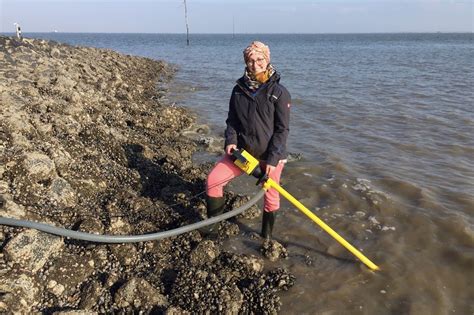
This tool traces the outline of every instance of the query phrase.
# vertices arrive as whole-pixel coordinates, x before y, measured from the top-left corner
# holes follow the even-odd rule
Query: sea
[[[170,88],[173,103],[190,109],[198,116],[198,123],[209,125],[213,135],[222,136],[232,87],[245,70],[241,51],[253,40],[263,41],[271,48],[271,62],[281,75],[281,83],[292,93],[291,116],[288,151],[301,158],[286,164],[281,186],[381,268],[378,272],[370,270],[316,224],[284,199],[275,222],[274,237],[288,249],[288,257],[274,262],[266,261],[267,268],[286,268],[296,276],[296,283],[290,290],[280,293],[283,314],[474,314],[474,33],[325,34],[191,34],[189,47],[184,34],[136,34],[24,33],[26,37],[44,38],[74,45],[109,48],[123,53],[167,61],[178,69]],[[231,250],[260,256],[257,245],[236,237],[224,245]],[[233,185],[251,191],[257,191],[253,178],[248,177]],[[259,231],[259,220],[242,224],[244,232]]]

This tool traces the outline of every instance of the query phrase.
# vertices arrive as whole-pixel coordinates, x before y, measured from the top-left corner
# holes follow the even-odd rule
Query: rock
[[[89,264],[90,258],[86,256],[81,256],[68,253],[58,257],[51,261],[51,266],[47,271],[47,275],[46,280],[48,284],[47,290],[58,297],[66,296],[70,296],[78,291],[80,284],[87,280],[90,275],[94,272],[94,268]]]
[[[279,268],[257,278],[254,278],[247,286],[243,288],[244,302],[240,310],[241,313],[250,314],[277,314],[281,305],[280,298],[274,294],[280,290],[287,290],[294,285],[295,277],[287,271],[285,269]]]
[[[85,310],[70,310],[68,311],[62,311],[51,313],[54,315],[95,315],[100,314],[97,312]]]
[[[241,218],[245,219],[250,220],[256,219],[261,217],[262,213],[261,209],[256,205],[253,205],[242,213],[237,216],[237,218]]]
[[[22,162],[22,166],[30,181],[35,182],[46,181],[51,180],[51,178],[55,176],[55,167],[54,163],[47,155],[37,152],[31,152],[25,154]]]
[[[80,222],[79,226],[79,230],[83,232],[101,235],[102,234],[104,234],[104,226],[99,218],[92,217],[88,217],[86,218]]]
[[[51,50],[51,54],[50,54],[52,58],[59,58],[61,54],[60,50],[56,48],[54,48]]]
[[[77,85],[77,81],[65,75],[63,76],[59,76],[56,81],[55,84],[59,89],[58,92],[70,91]]]
[[[201,136],[197,141],[198,143],[207,147],[213,146],[212,145],[214,141],[214,138],[212,137],[207,137]]]
[[[199,269],[191,268],[179,274],[173,286],[172,291],[173,304],[178,306],[186,310],[192,310],[197,313],[214,314],[238,314],[243,302],[243,296],[237,285],[230,283],[226,283],[215,274],[211,272],[207,272]]]
[[[25,208],[20,204],[15,203],[12,199],[12,197],[8,194],[3,194],[5,195],[0,195],[0,216],[17,219],[22,219],[26,216]]]
[[[280,258],[287,258],[288,256],[288,252],[286,248],[278,242],[274,240],[265,240],[260,250],[263,255],[271,261],[275,261],[279,259]]]
[[[18,264],[27,269],[31,272],[34,273],[41,269],[47,261],[51,259],[63,248],[64,245],[63,238],[44,233],[33,229],[29,229],[19,234],[9,241],[5,247],[4,251],[8,260]]]
[[[295,283],[295,277],[290,273],[286,270],[282,268],[278,268],[278,269],[270,271],[267,275],[266,278],[266,283],[273,288],[281,290],[285,290],[285,291],[292,287]]]
[[[205,240],[207,241],[200,242],[196,248],[191,252],[190,259],[191,263],[198,266],[202,264],[211,263],[216,259],[219,254],[219,249],[212,240]]]
[[[262,258],[251,255],[240,255],[232,254],[228,252],[223,252],[220,256],[221,263],[225,266],[230,268],[239,274],[243,276],[247,276],[260,274],[264,268],[264,261]]]
[[[0,210],[3,209],[7,202],[4,196],[0,195]]]
[[[132,233],[132,229],[131,225],[121,218],[120,217],[116,217],[111,219],[111,225],[110,223],[109,233],[112,234],[116,234],[120,235],[120,234],[124,235]]]
[[[8,182],[0,180],[0,194],[5,194],[9,193],[9,189]]]
[[[168,304],[167,298],[145,280],[140,278],[132,278],[120,288],[117,291],[114,297],[115,304],[119,307],[126,307],[130,306],[134,307],[138,309],[144,309],[151,308],[156,306],[160,307],[167,306]]]
[[[12,271],[0,277],[0,312],[11,313],[21,313],[25,314],[31,312],[32,307],[38,305],[39,292],[40,292],[35,280],[32,276],[25,274],[20,274],[16,271]]]
[[[220,224],[219,236],[224,237],[229,237],[233,236],[238,235],[238,234],[240,230],[239,226],[235,223],[234,223],[227,221],[222,221]]]
[[[263,271],[264,264],[263,260],[252,255],[251,256],[243,258],[243,263],[249,267],[249,269],[253,271],[254,272],[259,272]]]
[[[82,290],[82,294],[81,299],[78,306],[82,309],[87,310],[92,310],[96,305],[103,294],[105,290],[105,288],[97,281],[94,281],[87,283]]]
[[[237,218],[248,219],[254,219],[260,217],[262,212],[258,205],[253,205],[253,206],[246,210],[242,213],[237,216]],[[240,195],[237,195],[232,199],[230,203],[230,207],[231,209],[235,209],[242,206],[247,203],[250,199],[250,197],[249,196],[245,196],[238,194]]]
[[[303,154],[301,153],[290,153],[292,152],[288,153],[287,159],[289,162],[298,161],[302,159],[303,158]]]
[[[134,245],[132,244],[113,244],[115,245],[110,245],[111,250],[114,255],[123,266],[129,266],[135,263],[137,258],[137,251]]]
[[[65,289],[64,285],[60,284],[59,284],[54,281],[54,285],[53,283],[50,287],[48,282],[48,288],[50,292],[57,296],[61,296],[65,290]],[[52,282],[51,280],[50,283]]]
[[[191,315],[191,313],[180,308],[175,306],[171,306],[173,307],[169,307],[165,312],[165,315]]]
[[[57,177],[52,182],[49,188],[50,189],[51,197],[54,200],[62,207],[73,207],[76,203],[76,195],[70,184],[65,180],[63,178]]]
[[[91,250],[91,259],[88,263],[89,265],[93,265],[96,269],[103,270],[107,265],[109,261],[109,254],[105,246],[98,246]]]

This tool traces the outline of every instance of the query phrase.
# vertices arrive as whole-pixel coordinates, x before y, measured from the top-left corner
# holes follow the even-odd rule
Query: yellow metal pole
[[[290,194],[273,180],[269,178],[264,184],[263,187],[266,190],[273,188],[275,189],[295,206],[302,212],[321,227],[354,255],[358,258],[366,265],[373,270],[379,270],[379,267],[372,262],[358,250],[349,243],[342,237],[324,222],[320,219]]]

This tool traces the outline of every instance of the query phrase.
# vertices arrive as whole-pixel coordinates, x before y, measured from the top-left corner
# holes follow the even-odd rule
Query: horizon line
[[[189,35],[250,35],[354,35],[361,34],[359,35],[368,34],[470,34],[474,33],[472,29],[471,31],[401,31],[379,32],[314,32],[276,33],[206,33],[190,33]],[[23,36],[30,34],[108,34],[153,35],[186,35],[186,33],[170,32],[165,32],[161,33],[157,32],[72,32],[50,31],[37,31],[33,32],[23,32]],[[0,32],[0,34],[15,34],[15,32]]]

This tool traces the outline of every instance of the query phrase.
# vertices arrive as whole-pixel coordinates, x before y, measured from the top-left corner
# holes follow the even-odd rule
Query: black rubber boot
[[[211,197],[207,196],[207,217],[209,218],[222,214],[224,210],[225,202],[225,197]],[[200,228],[199,231],[206,235],[215,234],[217,233],[218,223],[216,223]]]
[[[271,212],[263,211],[262,225],[261,236],[266,239],[268,240],[272,238],[272,233],[276,215],[275,211]]]

